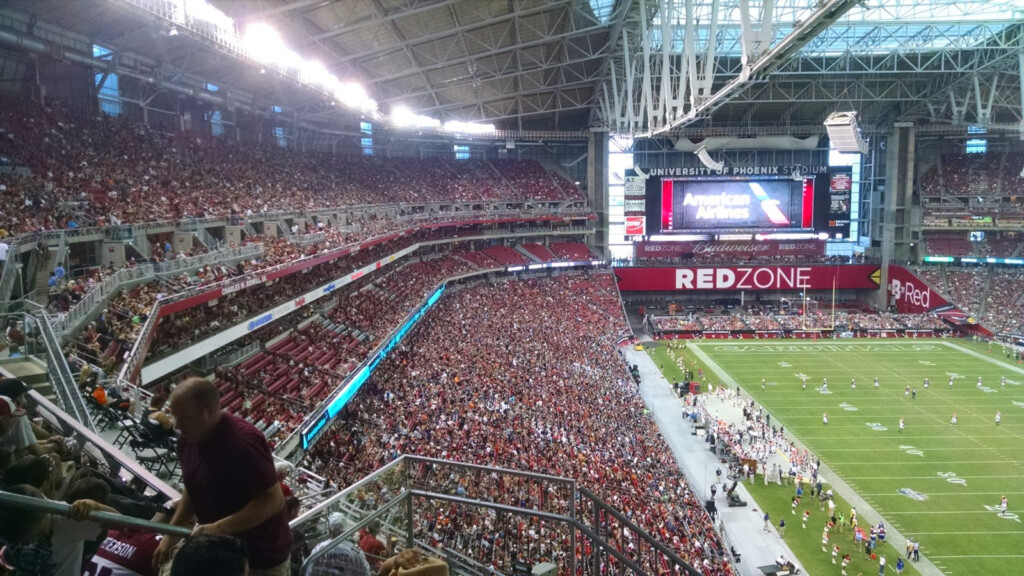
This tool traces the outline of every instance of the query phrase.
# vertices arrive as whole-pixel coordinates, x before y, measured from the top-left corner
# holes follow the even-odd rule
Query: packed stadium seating
[[[998,270],[993,272],[988,293],[986,296],[984,317],[980,320],[984,326],[996,332],[1008,332],[1021,334],[1024,327],[1022,320],[1022,311],[1024,311],[1024,272],[1009,270]]]
[[[0,197],[0,227],[6,236],[40,230],[197,217],[253,214],[273,210],[289,210],[360,204],[439,201],[509,200],[579,200],[583,196],[572,183],[549,173],[536,162],[512,160],[489,162],[433,158],[420,160],[338,156],[238,143],[186,133],[162,133],[144,124],[134,124],[124,119],[86,115],[52,102],[45,107],[28,100],[4,98],[0,104],[0,163],[13,168],[0,174],[4,192]],[[30,169],[31,175],[16,175],[18,167]]]
[[[1024,155],[1016,152],[991,152],[980,154],[947,154],[942,156],[939,162],[931,167],[921,176],[920,189],[922,196],[951,196],[955,197],[976,196],[1017,196],[1024,190],[1024,182],[1019,176],[1024,165]]]
[[[403,452],[576,478],[622,510],[694,565],[709,563],[704,575],[730,574],[715,551],[721,546],[700,500],[685,486],[668,449],[644,412],[644,406],[613,344],[613,338],[626,330],[621,313],[613,316],[606,311],[620,308],[611,275],[599,274],[472,285],[443,298],[435,313],[414,332],[412,343],[387,360],[308,456],[307,465],[333,478],[340,485],[348,485]],[[507,550],[490,550],[478,540],[469,546],[473,557],[507,573],[512,562]],[[471,521],[436,530],[437,545],[473,541]],[[573,554],[562,540],[552,541],[530,561]],[[703,549],[687,544],[692,537],[709,543]],[[529,321],[542,316],[543,324]],[[478,494],[487,500],[495,494]]]

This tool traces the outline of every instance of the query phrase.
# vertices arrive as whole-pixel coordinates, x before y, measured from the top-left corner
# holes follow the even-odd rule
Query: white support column
[[[1022,126],[1024,123],[1024,45],[1018,53],[1018,68],[1020,89]],[[1022,38],[1020,43],[1024,44],[1024,38]]]
[[[655,112],[653,102],[651,70],[651,55],[650,51],[651,37],[651,32],[648,26],[646,17],[641,18],[641,37],[643,60],[643,70],[641,108],[637,116],[642,117],[646,108],[647,123],[649,131],[655,125]],[[640,13],[646,15],[647,11],[647,0],[640,0]]]
[[[624,103],[628,108],[629,131],[634,132],[638,130],[638,117],[636,109],[633,104],[634,100],[634,84],[635,72],[629,49],[628,33],[624,26],[621,32],[622,36],[624,66],[626,77],[626,95],[624,99]]]
[[[754,50],[754,36],[750,21],[750,15],[749,0],[740,0],[739,5],[741,28],[741,61],[744,69],[747,69],[749,65],[756,57]]]
[[[951,108],[952,120],[955,122],[960,122],[964,120],[966,110],[970,102],[970,93],[966,94],[962,105],[958,104],[955,94],[952,89],[949,89],[949,93]]]
[[[693,0],[685,0],[685,14],[684,43],[684,57],[688,71],[690,90],[690,96],[691,108],[698,106],[697,87],[696,46],[695,39],[696,33]]]
[[[660,10],[661,24],[661,61],[662,66],[661,73],[661,84],[659,90],[658,113],[659,119],[657,128],[670,122],[670,116],[674,101],[672,91],[670,49],[673,43],[672,25],[674,0],[663,0]],[[655,126],[649,126],[649,129],[655,129]]]

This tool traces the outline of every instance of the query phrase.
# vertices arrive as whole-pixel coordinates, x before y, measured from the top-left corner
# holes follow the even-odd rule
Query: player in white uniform
[[[878,390],[880,385],[879,383],[879,379],[876,377],[875,376],[874,383],[874,387],[877,391]]]
[[[979,389],[983,388],[982,387],[982,377],[979,376],[976,387]]]
[[[855,379],[851,379],[851,387],[852,389],[856,389],[856,384]]]
[[[1000,384],[1002,388],[1005,388],[1006,380],[1005,376],[1002,376],[1000,380]]]
[[[927,378],[925,378],[923,382],[923,385],[924,389],[928,389],[929,385],[929,379]]]

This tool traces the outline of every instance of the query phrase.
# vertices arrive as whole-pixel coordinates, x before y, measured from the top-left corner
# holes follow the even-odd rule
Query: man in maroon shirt
[[[270,449],[263,434],[249,423],[233,415],[221,412],[219,391],[211,382],[200,378],[190,378],[178,385],[170,397],[171,411],[181,436],[178,447],[184,487],[172,524],[186,526],[197,523],[192,534],[234,535],[247,543],[251,576],[288,576],[291,538],[285,511],[285,501],[277,477]],[[154,556],[155,566],[166,561],[175,539],[169,537],[162,540]]]

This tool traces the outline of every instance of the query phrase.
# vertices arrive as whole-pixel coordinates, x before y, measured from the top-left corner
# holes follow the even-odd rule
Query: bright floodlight
[[[277,62],[281,55],[286,49],[278,33],[269,25],[262,23],[255,23],[248,26],[243,39],[243,43],[249,53],[262,63],[270,63]]]
[[[401,105],[393,109],[391,116],[392,122],[398,127],[409,127],[418,128],[431,127],[436,128],[441,126],[439,120],[416,114]]]
[[[318,84],[331,89],[339,83],[338,79],[329,73],[321,63],[317,62],[308,62],[303,64],[300,73],[300,81],[306,82],[312,84]]]
[[[455,121],[449,121],[444,124],[444,130],[448,132],[468,134],[477,134],[490,133],[495,131],[495,128],[493,124],[479,124],[467,122]]]

